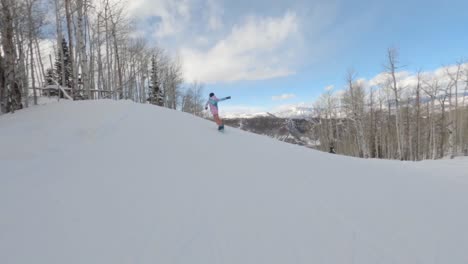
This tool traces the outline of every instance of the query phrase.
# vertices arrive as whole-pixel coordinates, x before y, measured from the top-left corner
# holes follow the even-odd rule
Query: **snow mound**
[[[361,264],[390,263],[439,263],[468,264],[468,163],[466,159],[421,162],[417,163],[358,159],[326,154],[227,127],[225,133],[219,133],[213,123],[190,115],[153,106],[119,101],[85,101],[81,102],[62,102],[28,109],[0,117],[0,264],[47,264],[188,263],[192,264],[357,263]]]

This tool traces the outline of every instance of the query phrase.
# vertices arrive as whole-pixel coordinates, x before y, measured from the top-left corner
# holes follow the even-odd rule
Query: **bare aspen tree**
[[[451,114],[451,97],[452,93],[453,81],[450,80],[446,83],[445,88],[441,89],[442,94],[438,94],[437,98],[441,107],[441,115],[439,127],[440,127],[439,153],[439,157],[443,157],[445,154],[445,146],[447,138],[448,133],[449,152],[451,156],[453,153],[454,141],[453,143],[454,138],[453,123],[450,118]],[[449,119],[447,122],[447,115],[446,104],[447,100],[449,103],[449,107],[448,111]]]
[[[5,113],[6,111],[4,103],[5,93],[5,86],[6,88],[5,81],[5,72],[4,68],[5,68],[4,62],[1,52],[0,54],[0,114]]]
[[[180,86],[183,82],[181,68],[180,62],[176,61],[172,63],[169,63],[166,71],[167,75],[166,78],[167,78],[166,82],[167,88],[167,94],[169,106],[168,107],[172,109],[176,109],[177,107],[177,99],[179,95],[179,90]]]
[[[17,84],[16,73],[15,46],[13,42],[14,33],[13,24],[13,19],[11,9],[13,5],[13,0],[1,0],[1,13],[2,35],[1,39],[4,56],[4,72],[5,78],[2,96],[1,105],[2,112],[13,112],[21,108],[21,92]]]
[[[335,151],[336,146],[335,127],[333,123],[336,122],[337,116],[336,118],[337,99],[334,95],[333,91],[333,87],[328,87],[328,88],[325,94],[326,102],[326,109],[327,109],[326,113],[328,121],[329,121],[327,127],[327,133],[329,144],[329,150],[331,150]]]
[[[14,30],[13,34],[15,37],[14,41],[16,53],[15,56],[18,60],[16,72],[17,84],[20,91],[24,94],[23,98],[25,107],[29,107],[29,77],[28,79],[29,72],[27,66],[29,59],[28,53],[25,49],[26,35],[28,31],[29,22],[23,17],[19,17],[17,13],[27,13],[27,5],[23,2],[14,2],[11,9],[13,20],[13,24]]]
[[[322,151],[330,151],[330,149],[335,149],[337,146],[337,140],[335,135],[336,115],[336,110],[338,107],[338,99],[334,96],[333,87],[327,87],[325,93],[321,95],[314,105],[314,110],[319,120],[319,126],[321,147]]]
[[[381,122],[381,118],[383,103],[379,91],[378,87],[371,87],[371,90],[373,94],[372,99],[373,102],[372,106],[374,113],[373,123],[374,135],[373,142],[374,150],[373,148],[374,154],[373,158],[381,158],[381,141],[382,135]]]
[[[204,103],[203,96],[203,85],[197,82],[193,82],[188,89],[187,89],[182,97],[182,111],[185,112],[190,113],[197,116],[203,116]]]
[[[468,97],[468,63],[466,63],[465,62],[463,71],[464,75],[464,89],[462,103],[460,117],[460,136],[459,143],[463,152],[467,155],[468,155],[468,144],[464,143],[468,140],[468,136],[464,136],[467,130],[468,122],[466,115],[468,110],[466,106],[465,101],[466,97]]]
[[[434,79],[430,82],[426,81],[426,84],[424,88],[422,88],[425,93],[430,97],[430,101],[431,107],[429,111],[429,125],[430,129],[429,136],[430,141],[429,139],[428,145],[430,146],[431,159],[436,159],[437,157],[437,147],[436,122],[435,118],[436,114],[436,104],[435,106],[437,96],[440,90],[439,80],[435,79]]]
[[[34,40],[35,43],[37,56],[41,71],[42,77],[45,77],[46,75],[46,73],[42,57],[41,53],[42,54],[38,40],[38,37],[36,33]]]
[[[94,43],[98,42],[97,37],[97,32],[96,32],[98,27],[97,20],[91,18],[88,10],[86,13],[86,22],[87,20],[86,27],[86,35],[88,40],[89,52],[89,62],[88,66],[89,74],[89,79],[88,83],[90,87],[90,91],[95,91],[96,87],[95,65],[96,55],[95,48],[96,44]],[[92,92],[89,99],[95,99],[95,94],[96,93]]]
[[[386,135],[386,143],[385,143],[387,147],[386,150],[387,150],[386,155],[388,157],[400,159],[401,159],[399,154],[398,156],[398,142],[396,139],[396,135],[394,127],[395,122],[393,121],[392,108],[392,104],[393,100],[392,96],[391,81],[389,81],[385,84],[384,88],[385,92],[385,97],[387,109],[386,130],[387,128]],[[396,151],[395,150],[395,146],[391,143],[393,142],[397,142]]]
[[[315,101],[313,105],[314,116],[317,118],[316,128],[316,132],[315,132],[317,136],[319,141],[320,141],[319,150],[326,151],[326,148],[329,144],[325,131],[326,127],[323,123],[325,122],[325,119],[323,115],[324,111],[324,101],[322,97],[318,99],[320,100]]]
[[[102,36],[102,32],[101,28],[103,27],[102,22],[103,17],[102,15],[102,11],[98,11],[96,19],[97,19],[96,27],[97,26],[97,61],[98,70],[97,85],[97,89],[100,91],[110,91],[104,77],[103,57],[101,48],[103,43]]]
[[[413,148],[412,139],[412,133],[411,135],[412,125],[411,118],[413,114],[413,108],[411,104],[413,93],[412,95],[412,91],[406,87],[400,93],[400,100],[401,132],[402,138],[401,136],[402,144],[402,160],[412,160],[412,146]]]
[[[35,1],[36,0],[26,0],[27,7],[28,13],[29,35],[29,43],[30,59],[30,63],[31,71],[30,73],[33,91],[34,101],[34,105],[37,105],[37,92],[35,79],[34,64],[34,53],[33,44],[35,32],[36,31],[34,27],[35,27],[33,20],[33,5]],[[29,94],[26,94],[26,98],[27,96]],[[28,99],[25,100],[28,101]]]
[[[85,27],[84,23],[86,10],[86,5],[85,0],[76,0],[77,16],[77,40],[78,46],[77,50],[78,56],[80,60],[81,78],[81,82],[88,98],[91,99],[91,92],[89,82],[89,77],[87,57],[86,47],[85,40],[86,35],[85,32]]]
[[[399,89],[396,78],[396,73],[398,69],[398,51],[395,49],[388,49],[388,63],[386,67],[388,73],[391,77],[392,84],[391,87],[394,97],[396,122],[395,122],[397,142],[398,146],[398,153],[399,159],[403,159],[402,146],[401,122],[400,104]]]
[[[369,154],[371,158],[375,158],[377,154],[377,147],[376,140],[377,134],[376,136],[377,131],[376,120],[375,99],[375,87],[370,85],[369,90],[369,107],[368,124],[369,138],[368,142],[369,148]]]
[[[123,99],[123,80],[121,63],[119,53],[117,34],[117,23],[119,23],[120,15],[120,9],[119,12],[115,15],[111,13],[110,15],[111,29],[111,34],[113,39],[116,69],[117,69],[118,81],[118,90],[117,88],[118,99]]]
[[[105,0],[105,4],[104,17],[105,27],[104,31],[105,33],[106,51],[106,55],[107,79],[106,86],[109,92],[111,91],[113,92],[115,91],[113,86],[112,85],[111,81],[112,77],[111,72],[112,68],[111,57],[110,38],[109,29],[109,17],[110,9],[109,0]]]
[[[451,158],[457,155],[458,151],[458,147],[460,142],[460,133],[459,129],[460,125],[459,110],[459,83],[461,76],[463,68],[463,62],[459,61],[456,65],[455,73],[450,72],[448,67],[447,70],[447,74],[451,80],[455,89],[455,103],[454,109],[449,109],[450,113],[451,121],[453,128],[450,134],[450,141],[452,145],[450,153]],[[452,108],[452,93],[450,90],[450,105]]]
[[[421,160],[420,155],[421,135],[421,85],[422,77],[421,72],[420,70],[417,74],[417,84],[415,94],[416,92],[415,104],[416,102],[416,118],[415,116],[416,122],[416,138],[415,143],[416,141],[415,152],[415,160]]]
[[[353,121],[356,132],[356,137],[360,151],[361,155],[365,158],[369,158],[369,153],[364,133],[363,121],[364,109],[364,97],[365,95],[363,87],[355,81],[355,74],[353,71],[349,71],[347,77],[348,90],[347,90],[343,99],[344,104],[347,108],[349,112],[348,118]]]

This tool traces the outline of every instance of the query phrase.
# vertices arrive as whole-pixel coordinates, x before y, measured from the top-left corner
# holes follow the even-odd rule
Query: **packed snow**
[[[126,101],[93,101],[71,102],[63,101],[26,109],[0,117],[0,264],[116,264],[120,263],[261,264],[289,263],[424,264],[468,264],[468,159],[416,162],[406,162],[358,159],[323,153],[227,127],[224,133],[218,132],[214,123],[182,113],[149,105],[136,104]]]

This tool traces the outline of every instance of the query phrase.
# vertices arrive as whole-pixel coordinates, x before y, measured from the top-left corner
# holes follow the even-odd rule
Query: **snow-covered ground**
[[[39,106],[0,117],[0,264],[75,264],[162,263],[219,264],[328,263],[460,264],[468,264],[468,159],[417,162],[366,160],[332,155],[280,142],[270,138],[228,128],[224,134],[217,131],[213,123],[186,114],[152,106],[120,101],[63,102]]]

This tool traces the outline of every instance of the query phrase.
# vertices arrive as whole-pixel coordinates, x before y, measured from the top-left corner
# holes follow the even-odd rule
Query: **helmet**
[[[215,94],[214,93],[210,93],[209,96],[209,97],[213,97]]]

